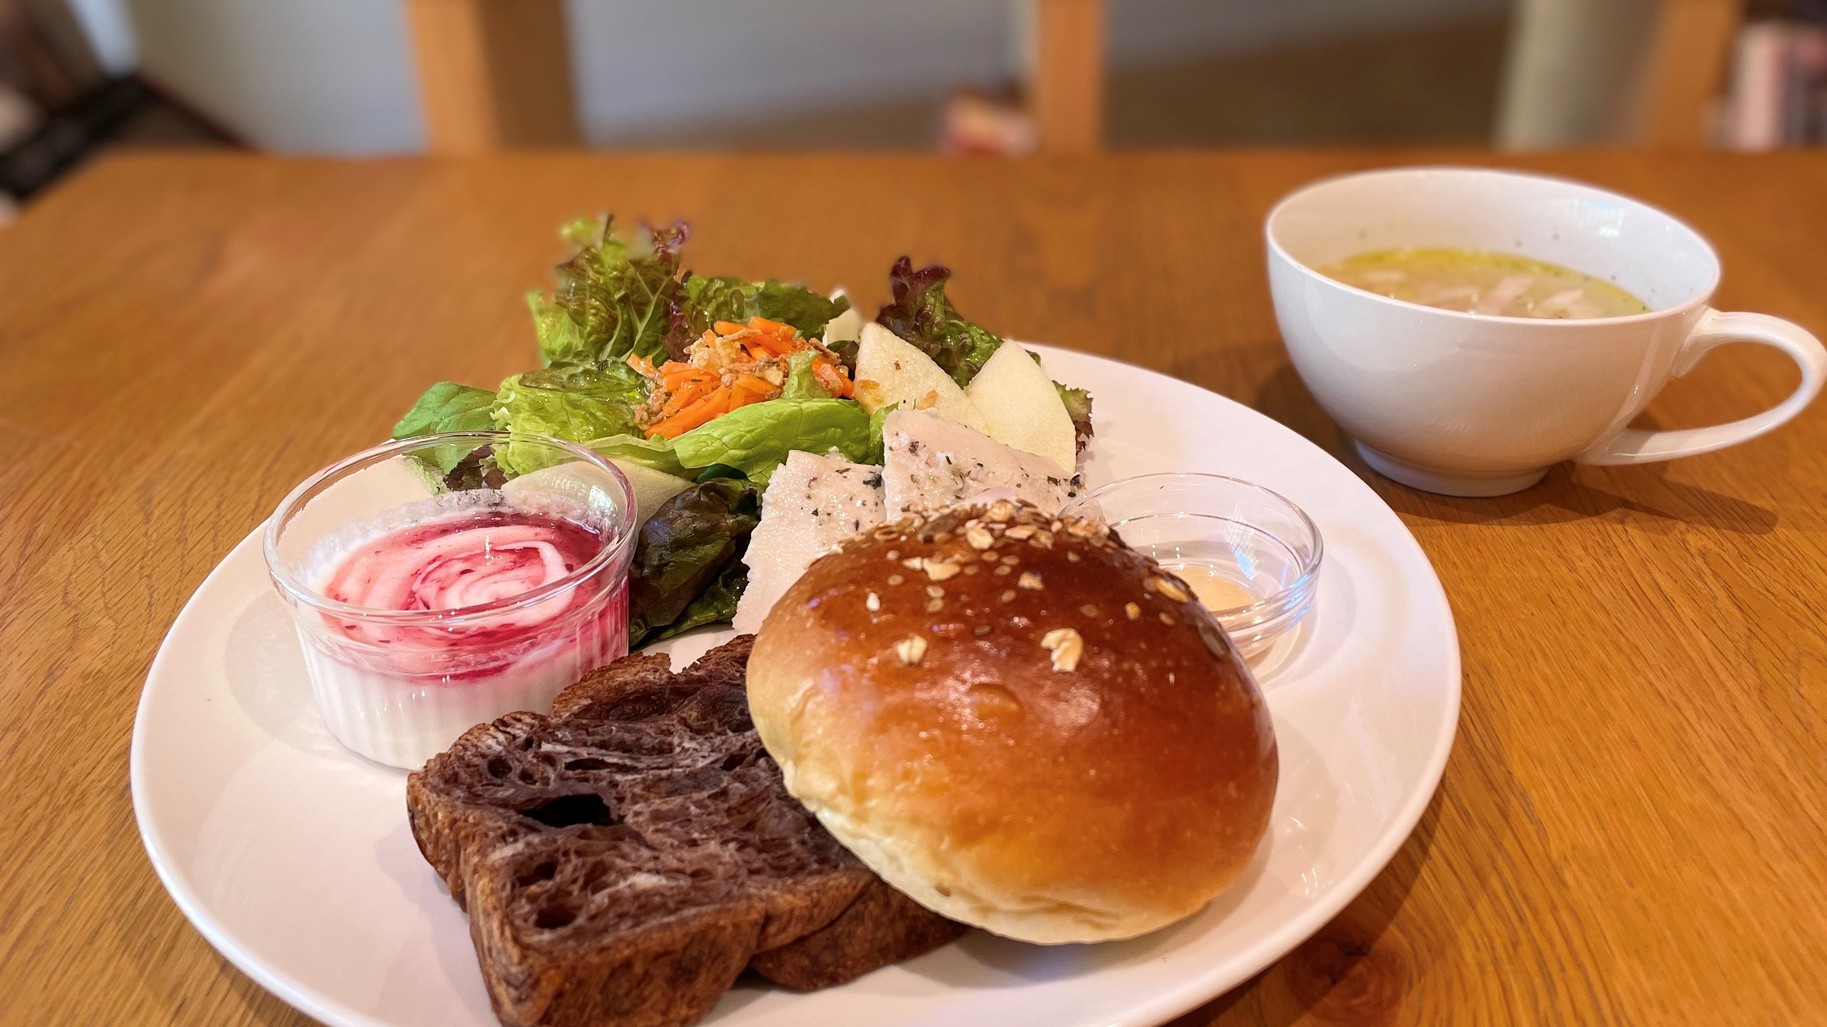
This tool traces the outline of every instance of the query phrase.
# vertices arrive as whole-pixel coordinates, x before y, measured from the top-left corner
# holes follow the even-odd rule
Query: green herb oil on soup
[[[1644,313],[1649,309],[1642,300],[1614,284],[1558,265],[1509,254],[1453,248],[1399,248],[1359,254],[1318,268],[1320,273],[1343,283],[1395,299],[1448,310],[1490,315],[1535,318],[1602,318]]]

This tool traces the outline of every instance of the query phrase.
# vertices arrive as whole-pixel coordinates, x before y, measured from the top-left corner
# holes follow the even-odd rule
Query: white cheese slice
[[[742,634],[757,631],[769,611],[815,559],[835,549],[841,543],[884,522],[880,468],[796,450],[774,471],[763,494],[761,520],[752,534],[744,558],[750,576],[733,619],[733,628]]]
[[[908,512],[942,508],[996,490],[1031,503],[1048,513],[1056,512],[1067,498],[1070,480],[1048,459],[1016,450],[972,429],[926,412],[901,409],[889,413],[884,424],[884,511],[887,520],[895,520]]]

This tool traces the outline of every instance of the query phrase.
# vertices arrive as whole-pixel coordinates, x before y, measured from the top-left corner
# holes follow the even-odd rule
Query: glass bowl
[[[472,726],[515,710],[546,710],[559,690],[628,651],[627,580],[637,521],[632,489],[617,467],[586,448],[543,436],[505,431],[436,434],[396,441],[353,455],[311,476],[283,500],[268,523],[263,544],[271,578],[293,616],[319,713],[336,739],[363,756],[395,767],[416,768]]]
[[[1247,659],[1264,651],[1301,621],[1310,608],[1323,552],[1321,533],[1304,511],[1283,496],[1252,482],[1222,475],[1180,472],[1142,475],[1111,482],[1073,500],[1060,513],[1103,520],[1130,547],[1148,555],[1186,581]]]

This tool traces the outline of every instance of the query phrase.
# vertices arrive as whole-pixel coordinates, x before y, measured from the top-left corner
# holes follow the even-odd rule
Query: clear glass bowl
[[[354,752],[392,766],[416,768],[472,726],[516,710],[546,710],[559,690],[628,651],[627,580],[637,519],[631,487],[617,467],[588,449],[544,436],[504,431],[436,434],[392,442],[346,458],[308,478],[282,501],[266,526],[264,551],[272,581],[292,612],[316,703],[330,732]]]
[[[1257,655],[1298,624],[1310,608],[1323,553],[1321,534],[1305,512],[1281,495],[1248,481],[1221,475],[1197,473],[1158,473],[1122,479],[1100,487],[1070,502],[1061,513],[1101,519],[1129,546],[1146,554],[1188,582],[1246,657]]]

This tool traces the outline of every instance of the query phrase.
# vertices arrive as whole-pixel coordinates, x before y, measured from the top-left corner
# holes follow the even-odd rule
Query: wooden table
[[[9,443],[0,481],[0,653],[0,1024],[290,1024],[300,1019],[213,953],[160,889],[137,839],[126,780],[130,727],[147,665],[175,613],[213,565],[310,470],[379,438],[432,379],[492,383],[535,359],[521,293],[547,283],[561,220],[598,209],[693,220],[693,267],[849,286],[867,304],[881,300],[888,263],[901,252],[954,264],[961,308],[990,326],[1155,367],[1249,403],[1353,462],[1290,368],[1269,309],[1258,225],[1274,198],[1311,177],[1357,167],[1466,154],[1266,154],[1115,157],[1056,163],[953,162],[918,157],[617,159],[565,155],[329,164],[242,156],[133,156],[102,161],[0,231],[0,421]],[[1370,478],[1422,541],[1454,605],[1466,661],[1462,731],[1439,793],[1391,866],[1334,923],[1255,981],[1182,1020],[1181,1024],[1800,1023],[1827,1016],[1827,513],[1827,404],[1771,436],[1724,453],[1640,468],[1561,468],[1530,492],[1495,500],[1440,499]],[[1827,329],[1827,155],[1585,154],[1517,162],[1623,189],[1681,213],[1719,244],[1728,272],[1718,300]],[[1792,388],[1795,371],[1773,352],[1738,346],[1665,391],[1646,418],[1664,426],[1716,423],[1763,408]]]

